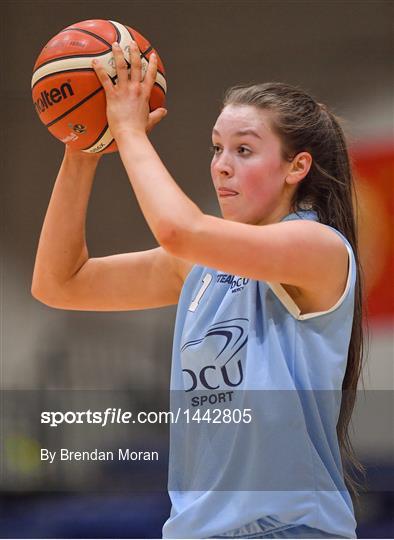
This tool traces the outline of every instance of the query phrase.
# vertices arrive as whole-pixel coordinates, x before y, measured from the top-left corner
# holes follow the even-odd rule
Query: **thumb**
[[[149,131],[164,118],[167,114],[167,110],[164,108],[158,108],[149,114],[148,127],[148,131]]]

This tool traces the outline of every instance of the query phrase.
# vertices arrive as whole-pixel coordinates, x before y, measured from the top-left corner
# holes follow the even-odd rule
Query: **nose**
[[[224,178],[233,176],[233,168],[229,158],[225,155],[224,151],[223,153],[216,157],[213,164],[213,167],[215,171],[219,176]]]

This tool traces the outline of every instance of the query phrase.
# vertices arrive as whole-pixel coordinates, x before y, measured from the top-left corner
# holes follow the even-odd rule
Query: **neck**
[[[285,217],[294,211],[290,203],[291,202],[287,200],[282,203],[276,206],[261,219],[256,225],[266,225],[270,224],[279,223]]]

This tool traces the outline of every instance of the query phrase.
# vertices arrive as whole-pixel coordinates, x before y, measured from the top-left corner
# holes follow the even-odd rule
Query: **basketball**
[[[69,26],[53,37],[44,47],[35,62],[31,84],[34,106],[41,121],[57,139],[75,149],[90,153],[109,153],[117,150],[116,144],[108,126],[106,115],[106,102],[104,90],[91,65],[93,59],[97,58],[105,68],[113,83],[117,82],[116,70],[112,50],[112,42],[118,42],[125,56],[127,63],[130,69],[129,56],[130,43],[135,40],[140,50],[143,74],[145,73],[150,55],[154,52],[157,56],[158,69],[155,83],[151,93],[149,104],[151,111],[164,106],[167,87],[164,66],[157,52],[145,37],[134,29],[114,21],[104,20],[87,20]]]

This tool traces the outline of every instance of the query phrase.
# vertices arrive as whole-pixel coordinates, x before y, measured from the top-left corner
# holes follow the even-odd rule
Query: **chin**
[[[249,216],[249,217],[245,215],[241,215],[235,211],[231,211],[231,209],[227,207],[222,207],[220,206],[221,217],[226,220],[231,221],[248,224],[253,224],[258,221],[256,220],[252,220],[254,219]]]
[[[241,223],[247,223],[247,221],[246,219],[236,215],[225,215],[222,217],[226,220]]]

